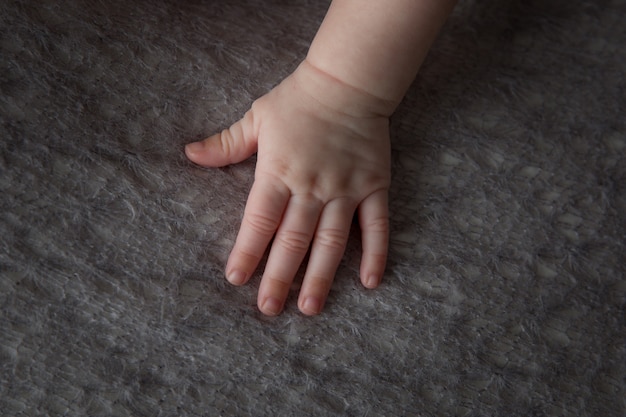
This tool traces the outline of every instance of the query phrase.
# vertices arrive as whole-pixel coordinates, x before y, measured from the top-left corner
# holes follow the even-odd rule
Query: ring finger
[[[331,201],[325,206],[319,221],[312,246],[311,253],[299,298],[299,308],[305,314],[309,315],[320,314],[332,285],[337,268],[344,254],[356,205],[348,199],[337,199]]]

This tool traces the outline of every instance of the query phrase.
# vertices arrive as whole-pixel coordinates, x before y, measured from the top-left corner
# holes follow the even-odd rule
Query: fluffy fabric
[[[624,0],[464,1],[458,6],[392,121],[393,148],[392,225],[390,258],[384,282],[378,290],[364,290],[357,279],[361,242],[355,229],[322,316],[304,318],[296,308],[297,285],[281,317],[265,318],[255,308],[258,274],[247,287],[235,288],[225,282],[222,269],[237,232],[254,169],[254,160],[222,169],[202,170],[185,161],[182,146],[237,121],[253,101],[281,80],[300,62],[329,4],[315,1],[177,1],[3,0],[0,5],[0,403],[2,415],[147,416],[237,415],[308,416],[480,416],[623,416],[625,412],[626,305],[626,128],[625,124],[626,6]]]

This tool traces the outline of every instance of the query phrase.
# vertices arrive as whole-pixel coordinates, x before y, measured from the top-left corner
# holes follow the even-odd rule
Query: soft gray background
[[[354,232],[323,315],[306,319],[296,309],[295,291],[282,316],[271,319],[260,316],[255,307],[258,276],[245,288],[230,287],[221,273],[235,237],[253,175],[254,160],[216,171],[194,168],[183,158],[182,145],[228,126],[244,113],[252,102],[286,76],[303,57],[328,4],[315,1],[98,1],[4,0],[0,6],[0,407],[2,415],[135,416],[248,415],[447,416],[623,416],[625,412],[626,305],[626,128],[625,124],[626,10],[625,1],[461,1],[392,122],[393,144],[392,232],[390,258],[383,286],[374,291],[363,290],[357,277],[360,252],[358,230]]]

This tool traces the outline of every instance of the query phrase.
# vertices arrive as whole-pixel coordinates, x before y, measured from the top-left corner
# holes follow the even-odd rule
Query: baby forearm
[[[313,66],[340,81],[390,103],[399,103],[415,76],[428,50],[455,4],[455,0],[334,0],[319,30],[312,43],[306,60]]]

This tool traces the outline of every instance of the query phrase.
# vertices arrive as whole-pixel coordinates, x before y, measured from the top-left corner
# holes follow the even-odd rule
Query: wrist
[[[347,80],[341,79],[328,72],[323,70],[307,57],[293,73],[294,81],[306,94],[314,98],[322,105],[350,116],[362,118],[389,117],[395,110],[400,102],[379,97],[352,84]]]

